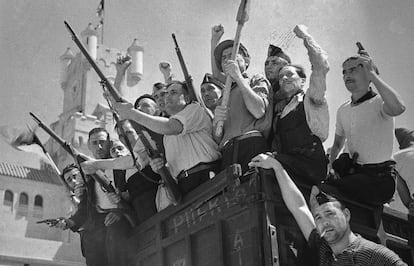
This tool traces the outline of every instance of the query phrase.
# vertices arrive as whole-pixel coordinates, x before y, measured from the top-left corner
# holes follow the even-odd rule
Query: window
[[[27,208],[28,204],[28,195],[24,192],[23,191],[20,195],[19,202],[19,206],[25,207],[23,206],[26,206]]]
[[[9,190],[6,190],[4,196],[4,200],[3,204],[7,206],[11,206],[13,205],[13,201],[14,197],[13,192]]]
[[[34,206],[33,213],[33,217],[38,218],[42,218],[43,216],[43,197],[40,195],[36,195],[34,199]]]
[[[37,207],[42,208],[43,206],[43,200],[42,196],[38,195],[36,195],[34,201],[34,206]]]

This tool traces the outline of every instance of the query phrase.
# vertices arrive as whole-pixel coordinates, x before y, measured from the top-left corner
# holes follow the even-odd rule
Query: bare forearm
[[[221,73],[216,64],[215,60],[214,51],[216,47],[219,42],[220,39],[211,38],[211,67],[213,76],[216,77],[220,76]]]
[[[405,111],[406,108],[398,92],[389,85],[384,81],[375,73],[374,72],[371,76],[371,80],[374,84],[382,98],[384,102],[384,110],[388,115],[393,116],[397,116],[401,114]]]
[[[337,157],[339,153],[342,149],[344,145],[345,141],[345,137],[339,135],[335,135],[335,137],[333,145],[331,148],[329,159],[329,163],[332,164],[335,160]]]
[[[156,116],[152,116],[137,110],[133,109],[129,111],[129,116],[127,119],[133,120],[147,128],[159,134],[164,135],[176,135],[182,132],[183,129],[181,124],[177,120]]]
[[[237,81],[238,87],[240,88],[244,102],[249,112],[257,119],[258,119],[264,116],[266,107],[265,103],[262,97],[261,97],[256,93],[250,87],[246,79],[242,79]]]
[[[283,199],[287,207],[294,217],[298,224],[302,232],[307,240],[311,232],[315,228],[315,224],[311,213],[301,192],[293,181],[289,176],[285,170],[280,168],[274,167],[275,174],[280,187]]]
[[[117,72],[116,75],[114,82],[114,86],[118,91],[122,91],[124,86],[125,86],[125,72]]]
[[[95,161],[95,164],[96,168],[101,169],[119,169],[123,170],[133,168],[134,164],[131,156],[129,154],[128,156],[118,157],[119,158],[103,159],[99,159]]]
[[[406,207],[408,210],[410,202],[414,200],[411,195],[407,185],[404,179],[402,179],[400,175],[397,175],[397,190],[402,202]]]

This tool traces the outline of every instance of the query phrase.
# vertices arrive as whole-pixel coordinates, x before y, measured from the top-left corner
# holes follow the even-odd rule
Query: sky
[[[414,95],[412,85],[414,65],[414,35],[411,31],[414,27],[414,6],[411,0],[390,1],[386,0],[251,0],[250,18],[242,30],[241,41],[248,48],[252,58],[249,73],[263,73],[263,65],[269,43],[282,44],[284,37],[298,24],[305,24],[318,43],[327,51],[331,68],[328,74],[328,87],[327,96],[330,113],[330,136],[325,143],[326,147],[332,146],[336,112],[340,104],[350,98],[344,86],[341,73],[341,64],[347,57],[356,53],[355,41],[361,41],[380,69],[381,77],[398,91],[406,102],[407,110],[403,115],[396,118],[396,126],[414,128]],[[30,122],[29,112],[37,113],[47,124],[56,121],[63,108],[63,92],[60,86],[60,57],[69,46],[74,52],[78,52],[62,22],[67,19],[78,34],[91,22],[96,24],[98,19],[95,13],[100,0],[12,0],[0,0],[0,94],[0,124],[21,127]],[[188,68],[194,79],[194,86],[198,88],[204,74],[210,71],[210,46],[211,26],[221,23],[225,29],[224,39],[234,38],[236,26],[235,17],[240,0],[105,0],[104,45],[125,51],[135,37],[144,48],[144,75],[134,96],[150,92],[151,84],[162,79],[158,66],[159,61],[170,61],[178,79],[182,77],[171,36],[175,32]],[[0,140],[0,161],[35,167],[39,164],[37,155],[16,151]],[[305,49],[301,41],[293,38],[285,47],[293,62],[304,65],[309,74],[310,67]],[[46,135],[40,134],[41,140],[46,141]]]

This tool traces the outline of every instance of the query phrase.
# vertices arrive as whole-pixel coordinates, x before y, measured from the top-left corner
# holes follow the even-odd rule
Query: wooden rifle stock
[[[80,154],[72,145],[64,140],[60,137],[51,129],[40,120],[37,116],[30,112],[30,114],[36,123],[64,149],[67,152],[73,157],[79,168],[79,170],[84,181],[86,183],[85,175],[81,167],[81,163],[88,160]],[[104,190],[108,192],[115,192],[115,190],[111,183],[107,179],[102,171],[98,170],[96,173],[91,175],[94,180],[99,183]]]
[[[96,72],[100,78],[103,85],[105,86],[109,93],[116,102],[126,102],[119,93],[112,85],[101,71],[89,54],[71,27],[68,22],[64,21],[66,27],[70,33],[75,43],[79,48],[82,53]],[[179,190],[178,185],[172,177],[167,168],[165,166],[160,169],[159,173],[165,185],[168,190],[174,204],[178,204],[181,200],[181,194]],[[155,151],[149,143],[142,131],[140,130],[142,132],[138,132],[140,138],[143,143],[149,154],[150,158],[156,158],[161,157],[159,153]],[[151,155],[151,153],[154,154],[156,155]],[[194,88],[192,91],[194,92]]]
[[[160,169],[159,169],[158,173],[161,177],[171,197],[170,199],[174,205],[176,205],[180,203],[182,198],[182,196],[177,184],[173,178],[172,177],[168,169],[164,166]],[[134,122],[132,124],[138,135],[145,148],[148,155],[151,159],[162,158],[161,153],[154,147],[151,144],[145,135],[143,130],[142,130],[141,126],[134,126]]]

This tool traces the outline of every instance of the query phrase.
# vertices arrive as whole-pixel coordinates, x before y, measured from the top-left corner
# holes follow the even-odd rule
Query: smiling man
[[[330,171],[336,178],[332,178],[329,183],[333,186],[342,194],[360,202],[376,206],[381,206],[392,198],[395,191],[395,163],[392,159],[394,122],[394,117],[404,113],[405,107],[400,96],[394,89],[379,77],[377,68],[366,52],[362,51],[360,55],[354,56],[345,60],[343,64],[343,78],[346,88],[351,94],[351,99],[341,105],[337,112],[336,127],[334,143],[331,150],[329,167]],[[343,167],[350,158],[355,158],[351,170]],[[336,160],[338,154],[344,146],[345,140],[348,153],[341,156]],[[377,89],[378,94],[373,91],[371,84]]]
[[[319,191],[315,185],[312,189],[309,205],[310,205],[310,210],[303,196],[280,162],[268,154],[260,154],[252,159],[248,166],[253,167],[259,167],[273,170],[280,188],[283,199],[287,207],[294,217],[313,254],[312,261],[308,261],[307,265],[320,265],[324,266],[333,265],[359,265],[368,266],[391,265],[398,266],[407,265],[394,252],[383,246],[367,240],[351,231],[350,226],[351,213],[338,199]]]
[[[307,78],[303,67],[298,65],[288,64],[278,71],[279,90],[275,94],[276,103],[274,107],[272,151],[276,152],[276,158],[285,168],[295,181],[299,181],[309,184],[319,184],[326,176],[326,169],[327,161],[322,144],[328,137],[329,123],[329,118],[328,105],[325,97],[326,85],[326,76],[329,69],[326,52],[320,48],[314,39],[307,31],[307,27],[303,25],[298,25],[294,28],[294,32],[298,38],[302,39],[308,51],[310,62],[312,66],[312,72],[310,76],[309,87],[305,94],[304,87]],[[271,77],[269,69],[268,74]]]

